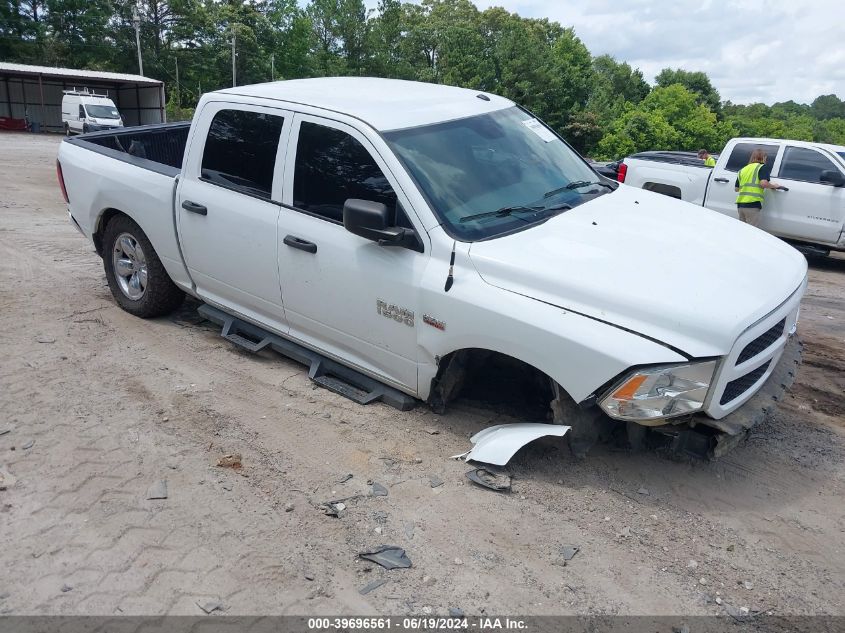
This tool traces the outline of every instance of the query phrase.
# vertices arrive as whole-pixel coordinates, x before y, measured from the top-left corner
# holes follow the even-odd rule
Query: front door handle
[[[307,241],[292,235],[287,235],[283,240],[284,244],[289,246],[306,252],[313,253],[317,253],[317,246],[315,243]]]
[[[723,183],[728,183],[729,181],[729,179],[719,177],[721,178],[714,178],[715,183],[716,182]]]
[[[199,204],[193,202],[188,200],[184,200],[181,205],[184,210],[200,215],[206,216],[208,212],[206,206]]]

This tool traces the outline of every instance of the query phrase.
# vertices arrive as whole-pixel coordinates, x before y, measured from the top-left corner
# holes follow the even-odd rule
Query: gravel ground
[[[805,362],[780,411],[742,446],[721,461],[681,463],[651,453],[631,454],[600,448],[578,462],[556,441],[542,441],[520,452],[510,466],[514,491],[507,496],[476,488],[463,477],[468,466],[447,458],[468,448],[468,436],[503,417],[461,401],[444,417],[420,408],[405,414],[380,404],[363,407],[312,385],[302,367],[277,356],[242,354],[197,317],[195,301],[170,318],[144,321],[120,311],[109,294],[99,257],[68,223],[53,171],[59,137],[0,133],[0,434],[0,466],[6,488],[0,494],[0,614],[203,614],[197,603],[217,602],[226,614],[446,614],[451,606],[472,614],[724,614],[741,607],[778,614],[844,614],[845,576],[845,461],[845,257],[813,263],[798,331],[805,345]],[[404,547],[414,566],[389,572],[356,557],[358,552],[384,543]],[[350,497],[343,517],[326,517],[317,507],[323,501]],[[243,469],[217,467],[221,455],[241,453]],[[149,489],[166,480],[167,499],[147,499]],[[388,496],[371,496],[370,480],[386,486]],[[358,590],[379,578],[388,581],[364,596]],[[561,551],[567,544],[581,548],[568,562]],[[432,475],[445,483],[432,488]]]

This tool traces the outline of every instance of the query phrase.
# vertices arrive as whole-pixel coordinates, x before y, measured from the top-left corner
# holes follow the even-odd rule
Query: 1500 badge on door
[[[397,322],[402,323],[413,328],[414,324],[414,312],[393,304],[389,304],[381,299],[377,299],[377,313],[387,318],[391,318]]]

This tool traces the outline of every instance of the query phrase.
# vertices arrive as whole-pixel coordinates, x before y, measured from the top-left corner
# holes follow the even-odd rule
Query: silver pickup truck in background
[[[738,171],[747,164],[751,152],[757,147],[766,150],[772,179],[788,190],[767,191],[760,228],[791,243],[807,255],[826,256],[831,250],[845,251],[845,147],[810,142],[756,138],[735,138],[728,142],[713,168],[705,167],[700,159],[683,152],[645,152],[626,157],[619,167],[617,179],[625,184],[670,196],[737,218],[735,183]]]

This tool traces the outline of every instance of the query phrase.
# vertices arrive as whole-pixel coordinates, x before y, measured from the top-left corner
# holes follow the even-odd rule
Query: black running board
[[[379,401],[402,411],[412,410],[416,404],[416,399],[396,389],[325,357],[294,342],[267,331],[260,327],[244,321],[207,304],[198,307],[198,312],[203,318],[222,326],[221,336],[232,343],[250,352],[258,352],[266,349],[270,349],[295,361],[309,366],[309,378],[318,385],[363,405]]]

